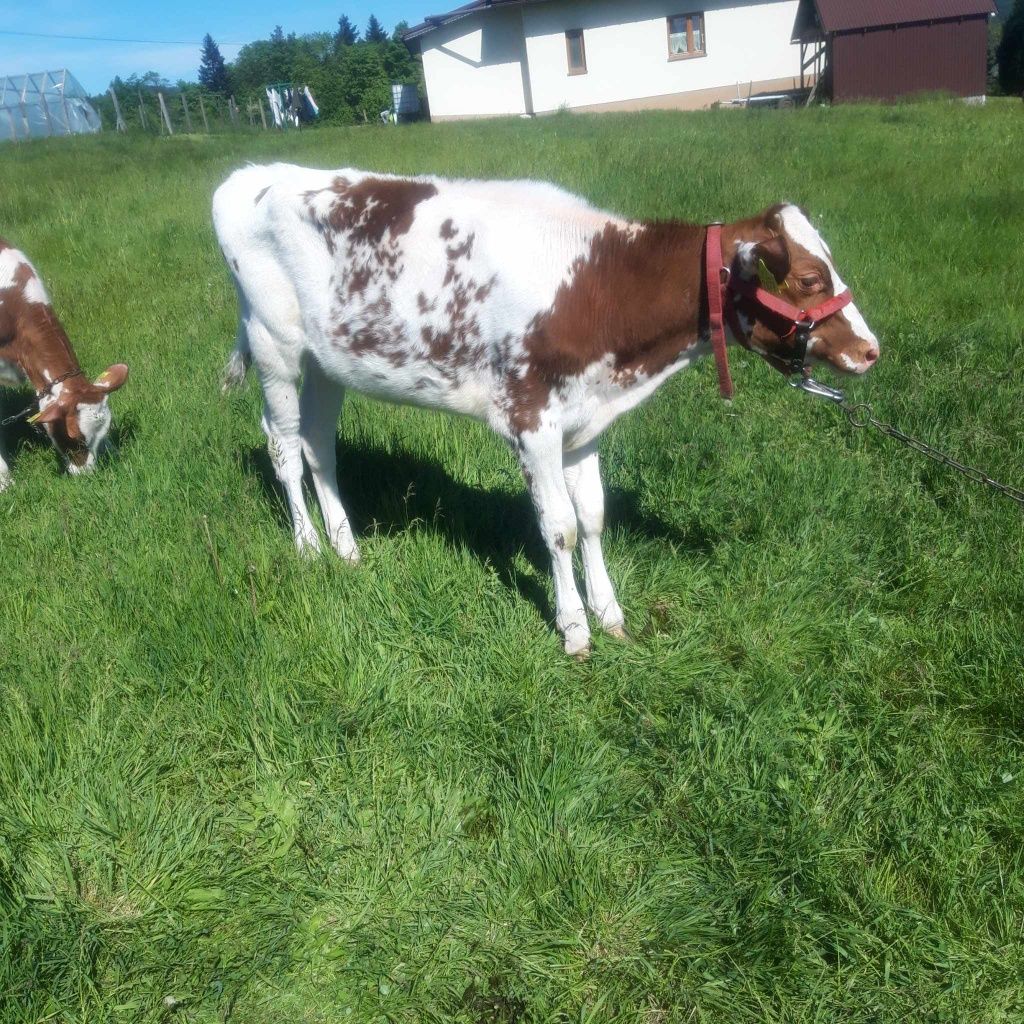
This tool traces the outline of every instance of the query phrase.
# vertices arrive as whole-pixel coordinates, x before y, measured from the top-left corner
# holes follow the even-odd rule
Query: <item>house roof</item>
[[[821,28],[828,33],[969,16],[989,15],[996,12],[994,0],[802,0],[796,21],[794,39],[815,22],[814,13],[815,7]],[[438,28],[480,11],[501,7],[548,2],[550,0],[474,0],[446,13],[427,16],[422,22],[403,33],[403,40],[408,44]]]
[[[806,17],[811,13],[808,9],[812,3],[816,8],[821,28],[828,33],[971,16],[991,15],[996,9],[992,0],[803,0],[797,18],[797,32],[815,19]]]
[[[443,26],[477,12],[493,8],[513,5],[520,6],[524,3],[531,3],[548,2],[548,0],[475,0],[446,13],[427,16],[422,23],[414,26],[404,32],[402,38],[407,44],[435,29]]]

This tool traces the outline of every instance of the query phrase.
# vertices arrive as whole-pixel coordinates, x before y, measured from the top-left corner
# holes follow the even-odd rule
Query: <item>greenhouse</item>
[[[0,139],[17,141],[22,139],[97,132],[101,129],[100,117],[90,103],[84,89],[67,69],[32,74],[0,77]]]

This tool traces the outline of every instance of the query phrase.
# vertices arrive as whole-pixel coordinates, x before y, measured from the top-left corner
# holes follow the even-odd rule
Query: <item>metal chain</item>
[[[836,403],[844,411],[851,426],[857,429],[864,429],[870,426],[895,439],[929,458],[966,476],[974,482],[984,484],[996,490],[1020,505],[1024,507],[1024,490],[997,481],[978,469],[967,465],[921,440],[913,437],[893,426],[876,418],[871,405],[863,403],[852,405],[845,401]]]
[[[788,382],[792,387],[835,404],[844,411],[851,426],[857,429],[872,427],[931,459],[966,476],[974,482],[984,484],[996,490],[1020,505],[1024,507],[1024,490],[996,481],[979,469],[966,465],[922,440],[913,437],[895,427],[876,418],[871,405],[864,403],[852,404],[846,401],[845,392],[820,383],[807,375],[794,375]]]

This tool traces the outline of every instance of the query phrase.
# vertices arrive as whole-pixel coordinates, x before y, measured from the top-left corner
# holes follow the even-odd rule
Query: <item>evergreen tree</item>
[[[218,46],[210,34],[206,34],[203,41],[201,56],[201,61],[198,73],[199,82],[210,92],[225,94],[229,92],[230,86],[226,64]]]
[[[338,24],[338,29],[335,35],[335,44],[336,48],[354,45],[358,40],[358,32],[355,27],[346,15],[342,14],[339,19]]]
[[[1024,94],[1024,0],[1017,0],[1004,26],[1001,40],[997,49],[998,73],[999,83],[1003,91],[1008,94]]]
[[[392,35],[392,39],[397,42],[402,42],[402,38],[404,34],[410,27],[409,22],[402,20],[395,25]]]
[[[270,42],[276,44],[284,42],[284,34],[281,25],[276,25],[270,37]]]
[[[375,15],[371,14],[364,34],[364,40],[369,43],[383,43],[388,41],[388,35],[378,20]]]

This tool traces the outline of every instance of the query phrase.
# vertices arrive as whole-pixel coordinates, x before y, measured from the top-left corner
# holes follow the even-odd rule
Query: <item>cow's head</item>
[[[793,308],[793,315],[822,306],[829,299],[847,290],[833,264],[831,252],[804,212],[795,205],[774,206],[758,217],[736,225],[736,251],[731,271],[739,290],[759,284]],[[806,363],[825,362],[842,373],[864,374],[878,360],[880,345],[853,302],[815,325],[809,334]],[[793,352],[792,322],[772,313],[747,294],[736,294],[736,307],[751,348],[780,369],[791,360]]]
[[[116,364],[106,369],[93,383],[76,376],[55,384],[52,390],[40,400],[40,412],[34,420],[44,427],[66,463],[69,473],[78,474],[91,471],[106,442],[112,420],[107,396],[122,387],[128,377],[128,367],[124,364]]]

